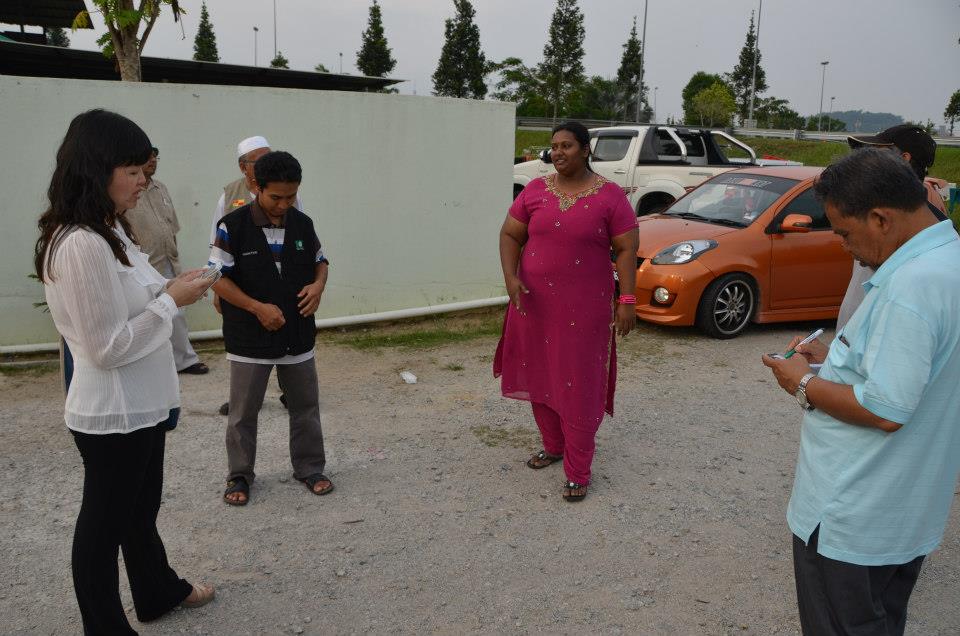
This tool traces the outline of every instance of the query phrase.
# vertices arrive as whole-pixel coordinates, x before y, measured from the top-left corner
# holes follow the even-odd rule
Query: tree
[[[178,0],[139,0],[139,6],[135,9],[133,0],[90,0],[105,22],[108,31],[97,40],[106,57],[116,59],[122,81],[142,81],[140,57],[151,31],[159,16],[162,5],[170,5],[175,22],[186,12],[179,5]],[[78,13],[73,22],[73,29],[89,27],[91,23],[89,12],[85,10]],[[145,25],[143,32],[139,34],[141,24]]]
[[[819,130],[823,132],[841,132],[846,131],[846,124],[842,121],[825,114],[821,115],[815,114],[806,118],[806,126],[803,128],[808,131],[817,131],[819,121]]]
[[[774,97],[757,98],[755,105],[755,115],[758,127],[789,130],[803,129],[805,125],[805,118],[789,107],[787,100]]]
[[[637,38],[637,21],[635,16],[627,42],[623,46],[623,51],[620,66],[618,70],[616,82],[622,97],[622,116],[624,120],[630,119],[630,114],[634,112],[637,99],[638,86],[641,80],[640,76],[642,65],[643,43]],[[645,84],[640,87],[641,95],[641,100],[645,105],[647,102],[647,88]]]
[[[68,48],[70,45],[70,41],[63,28],[52,28],[48,29],[44,29],[48,45],[64,48]]]
[[[584,80],[583,58],[584,54],[583,44],[585,36],[584,19],[576,0],[557,0],[557,6],[551,20],[547,40],[543,52],[544,59],[538,68],[538,75],[543,82],[549,100],[553,105],[553,116],[556,117],[561,104]]]
[[[603,78],[602,76],[592,76],[571,94],[568,114],[572,117],[588,119],[616,120],[621,112],[624,101],[620,86],[616,80]]]
[[[950,136],[954,136],[954,128],[955,122],[960,116],[960,90],[958,90],[953,93],[947,106],[944,112],[944,117],[949,125],[949,132]]]
[[[396,65],[396,61],[391,55],[391,51],[384,33],[381,9],[377,1],[374,0],[369,10],[368,27],[362,34],[362,45],[357,54],[357,66],[364,75],[374,77],[384,77],[393,70]]]
[[[510,57],[491,65],[491,71],[499,74],[500,78],[495,85],[496,92],[491,96],[497,100],[513,102],[517,104],[517,115],[524,116],[546,116],[549,108],[541,80],[537,74],[537,70],[526,66],[520,58]]]
[[[489,70],[486,58],[481,49],[479,29],[474,22],[475,11],[469,0],[453,0],[456,11],[456,18],[445,20],[445,39],[437,68],[432,77],[435,95],[463,98],[483,99],[487,92],[485,77]]]
[[[219,62],[216,38],[212,25],[209,19],[209,14],[205,2],[203,2],[201,8],[200,20],[194,44],[194,54],[193,59],[197,61]]]
[[[698,117],[701,125],[712,126],[719,124],[726,126],[730,124],[731,118],[736,110],[735,100],[729,88],[723,82],[717,82],[696,94],[692,101],[694,111]]]
[[[716,83],[724,83],[723,78],[716,74],[710,74],[703,71],[697,71],[691,78],[683,90],[682,94],[684,117],[684,123],[695,125],[699,123],[699,115],[694,111],[693,100],[696,95]]]
[[[330,72],[326,66],[321,63],[319,63],[315,66],[314,70],[317,72],[325,73],[329,73]]]
[[[270,65],[272,68],[289,69],[289,60],[283,56],[282,51],[278,51],[276,56],[272,61],[271,59]]]
[[[727,84],[734,96],[741,122],[749,116],[749,107],[753,77],[754,60],[756,56],[756,75],[755,94],[760,94],[767,89],[765,73],[760,63],[762,56],[757,46],[754,18],[752,11],[744,46],[742,47],[737,64],[734,68],[732,73],[726,74],[725,79]]]

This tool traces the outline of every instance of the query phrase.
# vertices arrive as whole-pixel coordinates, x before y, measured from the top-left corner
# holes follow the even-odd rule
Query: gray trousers
[[[188,339],[188,329],[183,310],[179,308],[172,321],[172,330],[171,341],[175,365],[178,372],[199,362],[199,358]],[[172,265],[169,260],[165,260],[157,270],[166,278],[173,278],[175,274]]]
[[[319,407],[319,394],[315,358],[297,364],[272,365],[230,361],[230,396],[226,438],[228,465],[228,480],[243,476],[251,485],[255,477],[254,468],[256,456],[258,417],[271,371],[275,365],[286,398],[289,417],[289,440],[290,456],[295,478],[302,479],[314,474],[323,472],[325,467],[325,454]]]

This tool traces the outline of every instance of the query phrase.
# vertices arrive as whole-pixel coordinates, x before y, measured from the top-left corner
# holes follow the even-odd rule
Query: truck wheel
[[[517,198],[524,188],[524,186],[515,184],[513,187],[513,197],[514,201]]]
[[[721,276],[709,285],[701,298],[697,313],[697,325],[705,334],[718,339],[731,339],[740,334],[748,324],[754,313],[757,305],[755,289],[752,279],[744,274],[734,273]]]
[[[642,199],[637,208],[637,216],[639,217],[662,212],[677,199],[666,193],[649,194]]]

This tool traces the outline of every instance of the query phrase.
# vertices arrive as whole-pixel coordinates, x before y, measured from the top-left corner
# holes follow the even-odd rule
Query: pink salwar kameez
[[[530,182],[513,203],[508,214],[527,226],[528,238],[520,257],[518,276],[530,293],[521,295],[521,311],[510,303],[494,361],[494,376],[500,377],[503,396],[530,401],[548,455],[563,455],[565,474],[570,481],[585,485],[589,483],[596,434],[605,412],[612,416],[616,377],[616,358],[613,325],[614,281],[610,258],[611,238],[632,230],[637,224],[634,210],[620,188],[598,176],[596,186],[570,199],[555,187],[556,174]]]

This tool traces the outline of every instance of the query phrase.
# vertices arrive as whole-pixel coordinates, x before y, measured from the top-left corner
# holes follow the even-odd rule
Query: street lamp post
[[[639,78],[638,83],[638,92],[636,106],[636,112],[635,121],[639,124],[643,84],[646,44],[646,28],[647,18],[648,0],[645,0],[643,25],[642,29],[641,50]]]
[[[276,6],[276,0],[273,0],[273,5],[274,39],[274,60],[277,56],[277,29]]]
[[[829,63],[829,61],[824,61],[820,63],[822,67],[822,78],[820,98],[820,104],[818,118],[818,125],[817,129],[819,133],[821,131],[822,113],[823,97],[824,93],[825,77],[825,73],[826,67]]]
[[[257,48],[258,32],[259,30],[257,26],[253,26],[254,38],[254,67],[258,66],[257,57]]]
[[[754,114],[754,107],[756,80],[756,73],[759,50],[760,21],[762,14],[762,0],[760,0],[756,26],[756,31],[754,45],[753,67],[752,72],[750,100],[749,105],[748,119],[753,122]]]
[[[650,123],[657,123],[657,114],[656,116],[657,108],[657,94],[658,88],[656,85],[654,88],[654,93],[653,116],[653,121]]]
[[[835,96],[831,96],[830,99],[829,107],[828,124],[828,130],[831,129],[832,125],[831,125],[833,109],[833,105],[835,98]]]
[[[339,51],[339,72],[342,76],[343,72],[342,62],[343,58],[343,53]]]

